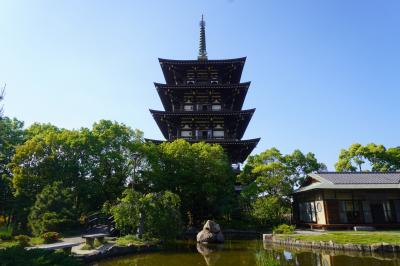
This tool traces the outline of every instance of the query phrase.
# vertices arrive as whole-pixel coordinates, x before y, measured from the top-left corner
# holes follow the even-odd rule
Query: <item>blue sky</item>
[[[148,109],[161,109],[162,106],[152,82],[164,82],[157,58],[195,59],[197,55],[200,17],[204,13],[206,22],[207,51],[210,59],[234,58],[248,56],[241,81],[252,81],[244,107],[257,109],[244,138],[262,137],[261,141],[254,152],[258,153],[270,147],[276,147],[286,154],[298,148],[304,152],[311,151],[332,170],[341,149],[355,142],[366,144],[372,142],[383,144],[388,147],[400,145],[400,107],[400,1],[352,0],[277,0],[271,1],[219,0],[197,1],[182,0],[110,1],[38,1],[0,0],[0,84],[7,83],[5,114],[25,121],[27,126],[34,122],[49,122],[61,127],[70,128],[90,127],[92,123],[101,119],[115,120],[144,131],[146,138],[163,138]]]

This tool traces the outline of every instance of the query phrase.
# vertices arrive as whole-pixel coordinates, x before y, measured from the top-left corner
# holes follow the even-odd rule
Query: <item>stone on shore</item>
[[[204,243],[222,243],[224,242],[224,238],[222,232],[221,232],[219,224],[215,223],[214,221],[208,220],[203,227],[202,231],[200,231],[197,235],[196,240],[197,238],[197,242]]]

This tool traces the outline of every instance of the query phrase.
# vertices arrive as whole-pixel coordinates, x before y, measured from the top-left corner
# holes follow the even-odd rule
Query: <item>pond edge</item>
[[[77,259],[86,263],[103,260],[110,259],[116,257],[128,255],[137,254],[147,253],[159,251],[161,250],[161,246],[158,244],[151,244],[147,245],[140,245],[142,246],[132,245],[124,246],[114,245],[108,248],[102,252],[98,252],[90,254],[80,255],[74,255]]]
[[[346,244],[339,244],[332,241],[324,242],[326,241],[307,241],[297,240],[294,238],[288,237],[284,239],[279,238],[272,234],[263,234],[263,242],[297,247],[303,247],[315,249],[338,250],[354,251],[361,252],[375,252],[400,253],[400,245],[386,243],[364,244],[354,244],[350,243]]]

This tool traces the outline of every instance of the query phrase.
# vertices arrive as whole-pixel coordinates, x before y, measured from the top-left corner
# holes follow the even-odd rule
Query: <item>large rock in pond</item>
[[[204,243],[222,243],[224,242],[224,238],[222,232],[221,232],[219,224],[215,223],[214,221],[208,220],[203,227],[202,231],[200,231],[197,235],[196,240],[197,238],[197,242]]]

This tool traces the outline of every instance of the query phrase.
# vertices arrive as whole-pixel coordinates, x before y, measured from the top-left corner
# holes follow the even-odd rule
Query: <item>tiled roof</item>
[[[346,190],[369,189],[400,189],[400,172],[381,173],[373,172],[321,172],[317,173],[312,173],[308,174],[308,178],[311,178],[317,181],[300,187],[293,193],[298,193],[312,190],[321,189],[342,189]]]
[[[392,172],[388,173],[374,172],[320,172],[316,174],[326,180],[335,184],[400,184],[400,172]]]

